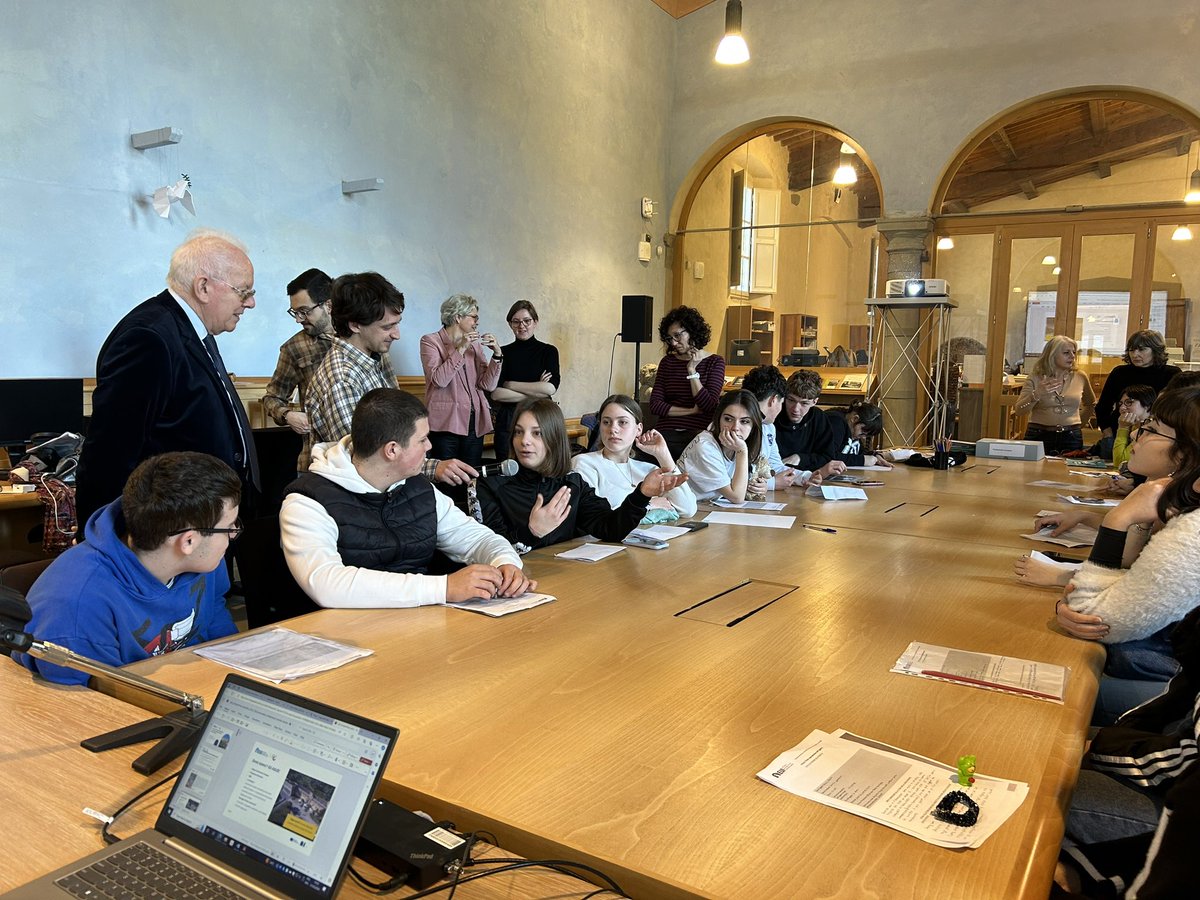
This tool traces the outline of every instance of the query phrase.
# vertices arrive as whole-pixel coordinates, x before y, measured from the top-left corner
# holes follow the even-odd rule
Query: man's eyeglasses
[[[312,314],[318,308],[324,303],[318,303],[311,306],[287,309],[287,314],[297,322],[302,322],[307,320],[308,316]]]
[[[239,288],[220,278],[209,275],[208,277],[228,287],[239,296],[242,301],[246,301],[252,299],[256,293],[256,289],[252,288]]]
[[[1163,434],[1152,426],[1143,424],[1137,427],[1133,433],[1134,440],[1139,440],[1145,434],[1161,437],[1175,442],[1176,437]]]
[[[240,516],[235,522],[232,527],[226,528],[204,528],[190,527],[177,530],[168,533],[168,537],[182,534],[188,531],[196,531],[203,535],[224,534],[228,535],[231,542],[237,540],[244,531],[244,527]]]

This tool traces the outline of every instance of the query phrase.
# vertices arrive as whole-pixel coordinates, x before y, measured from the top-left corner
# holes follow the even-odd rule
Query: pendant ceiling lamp
[[[749,60],[749,51],[746,43],[741,33],[742,9],[741,0],[727,0],[725,33],[716,51],[715,62],[725,65],[735,65],[744,63]]]

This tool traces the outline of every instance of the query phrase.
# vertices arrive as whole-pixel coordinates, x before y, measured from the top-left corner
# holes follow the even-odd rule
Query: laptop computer
[[[197,896],[331,898],[340,883],[398,733],[397,729],[235,674],[228,674],[196,742],[152,830],[143,831],[12,891],[8,898],[183,896],[189,882],[201,883]],[[121,866],[133,869],[132,876],[122,875]]]

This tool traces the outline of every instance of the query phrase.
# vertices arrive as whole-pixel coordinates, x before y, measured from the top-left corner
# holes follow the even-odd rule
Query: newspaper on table
[[[499,597],[486,599],[474,598],[463,601],[447,602],[446,606],[480,613],[493,617],[498,617],[527,609],[556,600],[553,596],[547,594],[534,592],[526,592],[519,596],[508,598]]]
[[[964,787],[957,782],[958,768],[839,729],[831,734],[816,729],[799,744],[778,756],[757,775],[760,779],[796,795],[874,821],[938,846],[950,848],[978,848],[1018,809],[1028,793],[1027,784],[975,772],[974,783]],[[953,825],[934,818],[933,810],[952,790],[964,792],[980,807],[977,821],[971,826]]]
[[[350,646],[326,639],[277,627],[195,650],[196,654],[253,676],[277,683],[336,668],[363,657],[374,654],[372,650]]]
[[[914,641],[907,648],[890,671],[897,673],[945,681],[966,686],[1020,695],[1062,704],[1069,669],[1062,666],[1011,657],[943,647]]]

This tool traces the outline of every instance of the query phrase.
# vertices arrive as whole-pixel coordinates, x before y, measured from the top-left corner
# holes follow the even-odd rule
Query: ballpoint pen
[[[807,529],[833,534],[837,533],[836,529],[804,523],[803,527]]]

